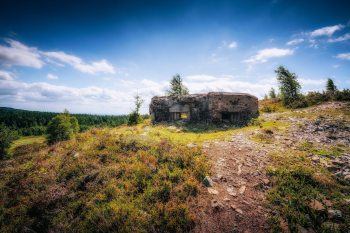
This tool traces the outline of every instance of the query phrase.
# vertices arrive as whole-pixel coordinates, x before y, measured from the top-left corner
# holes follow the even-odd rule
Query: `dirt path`
[[[208,205],[204,212],[201,221],[201,225],[196,228],[195,232],[270,232],[271,230],[269,225],[266,221],[268,217],[268,213],[279,214],[275,211],[264,207],[263,203],[267,200],[265,196],[270,186],[269,181],[266,177],[265,173],[265,169],[269,164],[268,152],[273,151],[279,151],[282,153],[286,150],[296,150],[300,142],[308,142],[316,144],[320,146],[327,146],[339,143],[349,144],[349,128],[346,128],[350,123],[345,121],[339,116],[324,115],[323,112],[329,109],[335,109],[345,107],[346,103],[333,102],[331,103],[325,103],[315,107],[297,111],[295,116],[290,116],[283,114],[263,114],[262,117],[274,121],[282,121],[288,124],[290,127],[288,131],[274,131],[270,134],[262,135],[264,129],[252,131],[247,131],[243,133],[235,135],[231,135],[233,141],[227,142],[222,141],[212,143],[208,146],[204,146],[207,155],[213,164],[211,180],[212,180],[212,187],[208,187]],[[255,135],[259,135],[266,136],[270,143],[259,143],[249,140]],[[308,117],[308,114],[315,114],[319,116]],[[338,124],[341,120],[344,123]]]
[[[232,135],[232,142],[215,142],[205,151],[214,164],[212,178],[214,187],[208,188],[208,192],[212,194],[211,207],[206,214],[202,222],[201,229],[197,229],[198,232],[269,232],[269,225],[266,223],[267,213],[272,211],[261,206],[265,200],[264,194],[269,187],[266,179],[266,186],[263,180],[265,177],[264,166],[268,164],[267,151],[258,149],[256,143],[247,139],[248,134]]]

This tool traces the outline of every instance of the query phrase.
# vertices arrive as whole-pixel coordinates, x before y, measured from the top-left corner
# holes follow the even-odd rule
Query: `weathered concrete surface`
[[[166,96],[160,97],[156,96],[152,98],[150,105],[150,113],[153,123],[160,122],[166,122],[180,120],[180,119],[191,123],[219,123],[225,121],[233,123],[241,123],[249,116],[258,112],[258,98],[252,95],[244,93],[214,92],[210,92],[207,94],[198,94],[186,95]],[[187,119],[183,117],[187,115]]]

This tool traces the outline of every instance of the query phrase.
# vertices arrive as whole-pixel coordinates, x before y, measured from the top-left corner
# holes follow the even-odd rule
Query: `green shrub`
[[[17,132],[15,131],[11,131],[8,127],[7,128],[3,122],[0,126],[0,160],[4,159],[7,155],[7,149],[9,149],[11,147],[12,141],[18,138]]]
[[[70,117],[68,112],[64,114],[62,114],[58,115],[52,119],[49,123],[47,127],[48,139],[48,143],[51,144],[61,141],[72,139],[75,133],[79,132],[79,127],[77,119],[74,117]]]
[[[133,112],[129,115],[129,116],[127,124],[128,126],[135,125],[136,125],[143,122],[143,119],[140,114],[135,111]]]

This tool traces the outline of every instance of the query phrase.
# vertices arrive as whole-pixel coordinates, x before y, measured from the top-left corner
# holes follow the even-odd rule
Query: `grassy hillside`
[[[252,217],[269,223],[273,232],[296,232],[300,227],[320,232],[337,232],[328,228],[325,223],[336,224],[339,233],[349,228],[350,204],[349,174],[350,155],[349,138],[350,118],[350,106],[344,103],[332,103],[309,108],[290,111],[283,108],[277,99],[262,103],[261,108],[278,109],[272,113],[264,113],[243,127],[232,126],[210,127],[198,125],[186,126],[151,125],[149,119],[143,124],[133,127],[121,126],[114,128],[93,129],[78,134],[71,140],[48,146],[38,138],[21,138],[11,150],[13,159],[0,162],[0,232],[32,231],[37,232],[203,232],[199,226],[207,219],[218,219],[222,216],[233,216],[229,219],[239,219],[231,226],[240,225],[241,230],[247,229]],[[228,176],[213,187],[220,190],[220,195],[215,195],[203,185],[202,180],[206,175],[223,174],[215,170],[219,166],[225,166],[226,174],[235,174],[235,180]],[[241,191],[241,179],[247,180],[246,193],[230,198],[231,204],[221,205],[219,211],[210,204],[214,199],[222,203],[227,202],[227,190]],[[232,230],[225,221],[215,222],[207,225],[206,232],[213,232],[217,229]],[[256,173],[252,167],[260,167],[259,180],[266,177],[270,183],[248,183]],[[235,138],[244,138],[251,141],[251,148],[240,149],[242,141],[236,143]],[[308,205],[316,200],[323,204],[322,211],[313,208]],[[236,161],[228,166],[221,159],[223,153],[229,152],[228,161]],[[342,211],[342,219],[328,214],[328,210]],[[254,161],[251,154],[266,153],[268,160],[257,157]],[[236,211],[238,207],[244,210],[244,215]],[[219,162],[208,159],[217,156]],[[227,148],[236,148],[231,151]]]
[[[0,232],[9,232],[26,231],[45,232],[49,231],[100,232],[112,231],[119,232],[143,232],[155,230],[160,231],[185,231],[191,229],[197,220],[194,206],[201,191],[200,182],[208,172],[208,164],[200,149],[193,148],[189,149],[184,145],[168,138],[164,138],[160,136],[165,129],[156,132],[152,126],[147,132],[139,127],[123,127],[116,129],[96,129],[76,135],[75,139],[57,144],[50,147],[39,143],[16,147],[13,151],[15,158],[10,161],[1,162],[0,197]]]

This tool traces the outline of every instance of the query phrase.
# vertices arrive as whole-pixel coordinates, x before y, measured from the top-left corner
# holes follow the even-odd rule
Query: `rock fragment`
[[[211,188],[208,188],[208,191],[210,194],[217,195],[220,193],[216,190]]]
[[[217,210],[221,208],[221,204],[215,199],[214,198],[211,202],[211,206],[216,209],[217,209]]]
[[[343,215],[341,211],[339,210],[328,210],[328,215],[332,218],[337,218],[342,219],[343,217]]]
[[[319,201],[315,200],[313,200],[310,204],[309,202],[309,207],[314,209],[318,212],[324,212],[325,210],[325,209]]]
[[[288,222],[282,219],[281,218],[280,223],[281,227],[285,233],[289,233],[290,231],[289,232]]]
[[[333,230],[337,230],[339,228],[339,224],[331,222],[325,222],[321,224],[322,227],[326,227],[332,229]]]
[[[264,179],[262,180],[264,184],[265,185],[269,185],[270,184],[270,180],[268,179]]]
[[[308,230],[307,230],[303,227],[298,224],[297,227],[298,233],[309,233]]]
[[[346,175],[344,178],[346,181],[350,182],[350,175]]]
[[[243,211],[240,209],[236,208],[235,211],[240,214],[243,215]]]
[[[209,176],[206,176],[203,180],[203,184],[207,187],[212,187],[213,186],[213,182]]]
[[[243,194],[245,192],[246,188],[246,186],[242,186],[239,190],[239,192],[238,190],[239,194]]]
[[[320,162],[320,158],[317,156],[313,156],[311,159],[311,161],[315,163],[319,163]]]
[[[174,126],[170,126],[166,128],[171,131],[176,131],[178,129]]]

